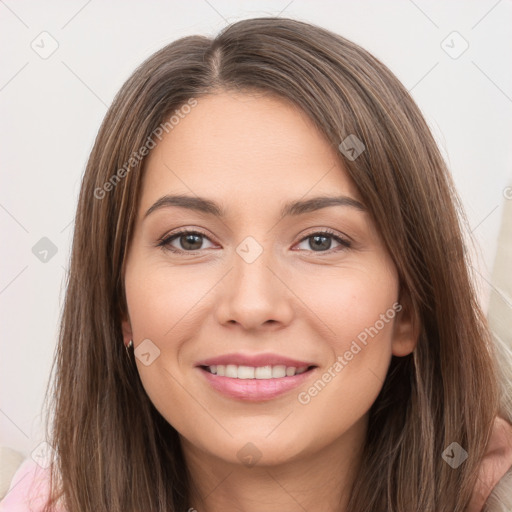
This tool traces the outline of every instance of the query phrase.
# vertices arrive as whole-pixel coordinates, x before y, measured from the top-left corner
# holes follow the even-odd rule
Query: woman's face
[[[348,177],[336,148],[331,146],[303,113],[282,100],[262,95],[224,93],[198,98],[197,103],[149,153],[138,215],[124,276],[129,317],[123,320],[125,342],[133,338],[137,367],[146,392],[157,409],[179,433],[186,445],[229,462],[275,464],[322,450],[352,432],[364,431],[366,415],[381,389],[392,354],[403,356],[415,348],[410,323],[400,306],[397,272],[354,185]],[[196,234],[179,235],[184,229]],[[171,197],[181,195],[179,204]],[[339,198],[327,203],[324,198]]]

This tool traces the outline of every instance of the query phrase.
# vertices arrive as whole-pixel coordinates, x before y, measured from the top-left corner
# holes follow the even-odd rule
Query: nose
[[[242,250],[234,253],[232,268],[219,285],[216,312],[217,320],[221,325],[237,324],[247,330],[256,330],[260,329],[277,330],[282,328],[291,322],[293,315],[293,301],[294,295],[290,287],[291,272],[286,270],[272,255],[270,248],[261,246],[262,252],[254,260],[247,258]]]

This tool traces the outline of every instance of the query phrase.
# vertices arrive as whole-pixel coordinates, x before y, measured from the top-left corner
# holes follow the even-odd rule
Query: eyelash
[[[158,240],[157,247],[159,247],[165,251],[170,251],[179,254],[196,254],[202,250],[192,251],[187,251],[176,248],[170,245],[170,243],[181,236],[190,234],[201,236],[209,240],[209,237],[204,233],[200,231],[186,229],[181,231],[167,235]],[[331,254],[334,252],[345,250],[351,247],[351,242],[330,229],[325,229],[325,230],[309,234],[301,239],[299,243],[318,235],[325,236],[328,238],[332,238],[342,246],[340,247],[323,251],[307,251],[310,252],[316,252],[319,254]]]

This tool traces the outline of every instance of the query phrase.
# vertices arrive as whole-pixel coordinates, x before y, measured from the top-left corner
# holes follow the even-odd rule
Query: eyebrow
[[[179,207],[192,210],[222,218],[226,218],[226,211],[222,206],[215,202],[206,198],[183,195],[165,195],[156,201],[147,211],[144,216],[144,219],[157,210],[168,207]],[[292,216],[297,216],[319,210],[327,207],[338,206],[350,207],[365,212],[367,208],[357,200],[347,196],[319,196],[306,200],[301,200],[289,202],[284,205],[281,211],[281,217]]]

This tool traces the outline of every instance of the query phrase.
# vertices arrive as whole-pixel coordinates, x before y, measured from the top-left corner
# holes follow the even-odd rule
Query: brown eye
[[[304,250],[310,250],[314,252],[331,252],[342,250],[350,247],[351,243],[334,232],[330,231],[321,231],[323,232],[312,233],[301,240],[301,243],[308,241],[308,247]],[[332,239],[342,247],[333,249],[332,248]]]
[[[164,249],[179,253],[199,251],[203,249],[202,245],[205,240],[209,240],[202,232],[184,230],[165,237],[157,244]],[[174,242],[178,242],[179,248],[171,244]]]

